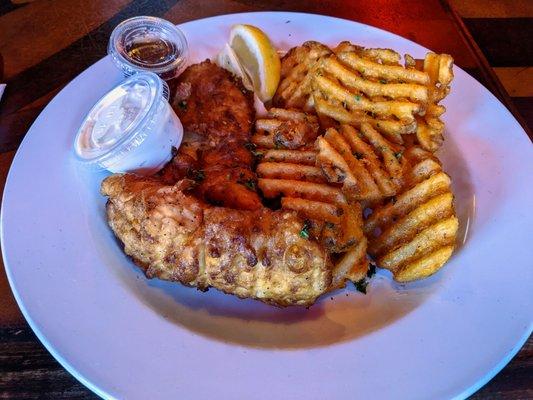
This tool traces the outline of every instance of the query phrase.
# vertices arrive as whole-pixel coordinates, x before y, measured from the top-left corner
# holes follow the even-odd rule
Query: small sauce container
[[[179,147],[183,136],[183,126],[168,102],[169,93],[167,84],[154,73],[141,72],[126,79],[106,94],[94,105],[85,118],[77,133],[74,144],[75,153],[79,161],[88,166],[97,169],[106,169],[114,173],[129,172],[144,174],[151,174],[162,168],[171,158],[172,147]]]
[[[123,21],[112,32],[108,46],[108,53],[118,68],[122,70],[126,77],[140,71],[147,71],[155,73],[165,80],[169,80],[180,74],[185,66],[188,54],[188,44],[183,32],[170,22],[160,18],[145,16],[139,16]]]

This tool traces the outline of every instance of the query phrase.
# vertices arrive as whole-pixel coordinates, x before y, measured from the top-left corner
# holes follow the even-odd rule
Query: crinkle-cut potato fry
[[[333,128],[328,129],[323,137],[318,137],[316,146],[318,150],[317,163],[324,172],[330,182],[342,183],[342,190],[350,201],[374,202],[395,195],[402,186],[403,167],[400,156],[402,148],[389,142],[367,123],[363,123],[359,132],[350,125],[341,125],[340,131]]]
[[[329,222],[333,224],[341,224],[342,209],[337,205],[325,202],[308,200],[307,199],[287,197],[283,197],[281,200],[282,208],[293,210],[304,216],[305,218]]]
[[[283,162],[270,162],[266,161],[261,163],[257,166],[256,173],[260,176],[279,179],[301,180],[305,180],[309,182],[323,183],[327,182],[322,172],[319,167],[308,165],[301,165]]]
[[[401,144],[403,143],[402,135],[406,134],[415,133],[417,126],[415,121],[408,123],[392,119],[386,120],[375,119],[362,112],[350,112],[340,104],[334,104],[324,99],[320,93],[315,93],[315,108],[320,117],[322,115],[332,118],[342,124],[348,124],[353,126],[359,128],[362,123],[366,122],[376,129],[388,139],[394,143]]]
[[[333,50],[335,54],[342,52],[353,52],[371,60],[382,64],[391,65],[399,65],[401,58],[400,54],[395,51],[391,49],[379,48],[366,48],[353,44],[348,41],[343,41],[338,44]]]
[[[276,108],[272,107],[268,112],[266,118],[257,119],[255,124],[256,132],[252,137],[251,141],[258,147],[272,149],[282,148],[295,149],[304,147],[307,143],[312,143],[318,135],[319,126],[317,117],[298,110]]]
[[[361,166],[357,169],[356,166],[352,169],[348,163],[352,160],[346,161],[342,154],[350,150],[338,150],[332,145],[330,140],[332,132],[337,132],[331,127],[327,132],[325,137],[319,137],[317,140],[318,153],[317,158],[317,163],[324,173],[329,182],[336,183],[342,183],[344,192],[348,191],[353,192],[357,191],[359,187],[358,180],[362,181],[361,174],[366,174],[365,178],[372,184],[371,178]],[[338,147],[343,146],[346,148],[349,146],[344,143],[337,143]]]
[[[453,59],[450,55],[442,54],[428,53],[423,62],[423,71],[428,74],[430,79],[429,90],[429,103],[425,115],[422,117],[417,118],[417,127],[416,134],[419,144],[424,148],[433,152],[439,149],[443,142],[444,123],[439,118],[445,111],[445,107],[437,104],[449,94],[450,89],[450,85],[453,79]]]
[[[339,223],[333,224],[325,224],[322,233],[323,244],[333,253],[341,253],[350,249],[365,237],[362,230],[362,209],[359,203],[356,203],[343,206],[343,211]]]
[[[292,48],[281,60],[281,73],[280,82],[271,104],[277,107],[290,108],[298,108],[308,111],[313,109],[313,99],[311,95],[312,90],[311,83],[314,71],[316,67],[316,62],[322,57],[329,55],[332,51],[326,46],[320,43],[313,41],[308,41],[297,47]]]
[[[423,85],[427,85],[430,83],[430,79],[427,73],[415,69],[405,68],[399,65],[387,65],[376,62],[354,52],[339,52],[336,55],[342,62],[366,78],[373,78],[379,80],[386,80],[387,82],[412,83]]]
[[[357,203],[349,204],[340,188],[333,184],[328,182],[321,169],[315,165],[316,153],[303,150],[268,150],[257,167],[256,171],[259,177],[258,186],[266,198],[273,198],[281,196],[281,208],[296,211],[301,217],[310,222],[309,234],[317,237],[329,252],[340,254],[347,252],[352,252],[356,247],[366,255],[366,240],[363,233],[363,222],[361,205]],[[350,266],[343,269],[352,276],[356,267],[358,271],[367,270],[368,264],[359,260],[354,260]],[[350,277],[341,278],[342,282]],[[361,241],[365,241],[362,248]]]
[[[328,202],[328,201],[334,204],[345,204],[346,200],[344,195],[341,190],[328,184],[317,183],[295,180],[259,178],[258,183],[259,188],[262,190],[264,196],[268,198],[274,198],[281,195],[289,197],[298,197],[313,200]]]
[[[413,187],[398,195],[396,197],[394,202],[390,202],[384,206],[374,209],[372,215],[365,221],[365,234],[372,234],[376,228],[389,224],[399,217],[410,212],[415,208],[417,204],[421,204],[429,200],[433,197],[449,190],[450,184],[450,178],[443,172],[438,172]]]
[[[363,237],[359,242],[357,246],[345,252],[341,258],[337,262],[334,267],[333,272],[332,287],[336,287],[339,288],[344,287],[346,280],[349,280],[355,282],[362,280],[367,276],[369,266],[369,262],[366,253],[367,239]]]
[[[347,42],[341,42],[334,48],[332,54],[326,54],[317,59],[313,68],[310,72],[313,76],[311,83],[313,100],[307,103],[313,105],[320,119],[327,122],[326,127],[331,127],[330,119],[359,127],[363,122],[367,122],[394,143],[403,144],[402,135],[415,133],[419,144],[426,149],[434,152],[442,145],[444,126],[439,117],[445,112],[445,108],[438,104],[450,91],[450,84],[453,79],[453,60],[450,55],[428,53],[424,60],[416,60],[408,54],[404,56],[405,66],[400,65],[401,57],[396,51],[388,49],[369,49]]]
[[[371,98],[373,97],[382,96],[394,99],[408,99],[420,103],[426,103],[428,100],[428,90],[427,86],[413,83],[382,83],[378,81],[369,80],[352,71],[346,66],[341,63],[336,57],[332,56],[321,60],[319,64],[323,71],[326,71],[337,79],[346,87],[360,92]]]
[[[330,77],[322,75],[316,75],[313,80],[313,90],[319,92],[326,98],[330,98],[339,102],[349,111],[363,111],[384,119],[394,117],[406,123],[412,122],[415,118],[415,114],[420,114],[423,110],[421,104],[412,102],[405,100],[378,100],[377,98],[371,99],[364,97],[339,83],[343,81],[341,77]]]
[[[408,242],[389,252],[379,257],[378,264],[383,268],[389,269],[393,272],[406,266],[408,267],[409,262],[432,253],[433,251],[437,250],[443,246],[453,245],[458,227],[458,219],[454,216],[438,222],[423,230]]]
[[[383,232],[378,239],[374,240],[371,245],[371,251],[377,254],[387,252],[396,244],[400,243],[407,237],[413,237],[418,229],[429,227],[432,222],[439,219],[451,216],[453,213],[453,196],[450,192],[446,192],[431,199],[408,214],[408,218],[400,219],[396,224],[392,225]]]
[[[369,241],[368,252],[376,261],[378,266],[390,270],[397,281],[404,282],[421,279],[431,275],[440,269],[452,254],[455,244],[458,227],[458,223],[453,204],[453,196],[450,186],[451,180],[442,170],[439,162],[428,152],[419,148],[405,150],[407,162],[412,163],[404,182],[403,191],[387,203],[374,208],[371,215],[365,221],[364,231]]]
[[[316,151],[303,151],[280,149],[274,150],[267,150],[264,154],[262,160],[264,162],[268,161],[275,162],[284,162],[305,165],[315,165],[316,155]]]

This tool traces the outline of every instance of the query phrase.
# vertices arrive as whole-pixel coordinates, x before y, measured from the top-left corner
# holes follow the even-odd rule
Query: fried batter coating
[[[108,221],[115,234],[124,244],[124,251],[144,270],[147,277],[175,281],[204,290],[211,286],[242,298],[254,298],[277,306],[298,305],[308,306],[331,287],[332,280],[332,268],[330,259],[320,243],[304,238],[300,235],[303,222],[294,212],[283,210],[275,211],[265,208],[254,211],[228,209],[209,205],[183,191],[183,181],[173,186],[166,185],[158,179],[127,174],[110,176],[103,181],[101,190],[103,195],[108,196],[107,211]]]
[[[261,208],[261,201],[255,190],[256,177],[251,169],[253,159],[245,145],[250,139],[254,114],[253,95],[242,86],[242,82],[227,71],[208,61],[191,66],[179,77],[173,106],[187,133],[196,135],[197,152],[192,155],[188,148],[180,148],[170,164],[165,169],[162,174],[166,182],[170,184],[182,178],[191,178],[200,183],[195,193],[209,203],[240,210],[255,210]]]
[[[246,141],[250,134],[255,113],[253,102],[253,94],[244,88],[240,79],[207,60],[202,63],[191,65],[179,76],[172,105],[186,130],[200,135],[214,147],[222,141],[227,139]]]

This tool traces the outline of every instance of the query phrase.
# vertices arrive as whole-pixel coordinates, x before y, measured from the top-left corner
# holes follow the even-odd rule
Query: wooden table
[[[154,15],[179,23],[210,16],[239,12],[275,10],[308,12],[345,18],[369,24],[401,35],[435,51],[452,54],[458,64],[488,87],[517,117],[524,127],[533,125],[530,113],[527,121],[520,115],[466,27],[462,19],[449,4],[435,0],[385,0],[363,1],[322,0],[314,2],[307,0],[269,0],[265,1],[243,0],[92,0],[39,0],[31,2],[0,0],[0,51],[4,58],[4,78],[0,80],[9,84],[0,105],[0,179],[2,190],[14,153],[30,125],[44,107],[61,88],[87,67],[105,55],[108,38],[112,30],[120,21],[138,15]],[[0,398],[96,398],[73,378],[53,359],[36,338],[22,316],[13,298],[4,273],[4,268],[0,268]],[[533,398],[533,341],[531,337],[521,351],[503,371],[473,397],[506,399]],[[531,102],[527,101],[521,108],[531,111]]]

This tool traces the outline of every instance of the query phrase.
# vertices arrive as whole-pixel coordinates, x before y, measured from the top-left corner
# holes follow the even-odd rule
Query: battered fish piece
[[[245,89],[241,80],[228,72],[207,60],[202,63],[191,65],[179,76],[172,105],[176,113],[180,119],[186,131],[190,131],[201,135],[211,146],[215,147],[223,141],[230,139],[244,142],[248,140],[255,114],[253,102],[253,93]]]
[[[322,294],[332,287],[332,267],[330,258],[321,244],[300,235],[304,221],[293,211],[281,210],[275,211],[265,208],[254,211],[244,211],[212,206],[186,193],[188,183],[184,180],[172,186],[166,185],[157,177],[150,178],[127,174],[110,176],[103,181],[101,191],[103,195],[108,196],[107,209],[108,222],[115,234],[124,244],[124,250],[144,271],[147,277],[175,281],[204,290],[211,286],[242,298],[254,298],[270,304],[281,306],[296,305],[309,306]]]
[[[186,178],[194,179],[199,177],[197,171],[200,171],[201,166],[198,153],[199,143],[182,143],[179,149],[174,149],[172,158],[157,175],[162,181],[169,185],[173,185],[180,180]]]
[[[223,143],[216,147],[205,151],[202,157],[202,170],[205,176],[199,186],[197,193],[209,203],[217,205],[223,205],[230,208],[242,210],[256,210],[262,207],[262,203],[256,191],[257,179],[255,174],[250,168],[253,160],[250,151],[245,148],[243,144],[230,141]]]
[[[212,204],[242,210],[255,210],[261,208],[261,201],[255,190],[256,175],[251,171],[252,161],[251,153],[245,147],[251,136],[252,122],[254,117],[253,94],[244,88],[240,79],[208,60],[191,66],[178,78],[173,106],[186,131],[195,135],[201,154],[191,155],[187,149],[180,148],[178,153],[162,173],[166,183],[172,183],[172,178],[191,178],[198,181],[199,186],[196,192],[203,199]]]

